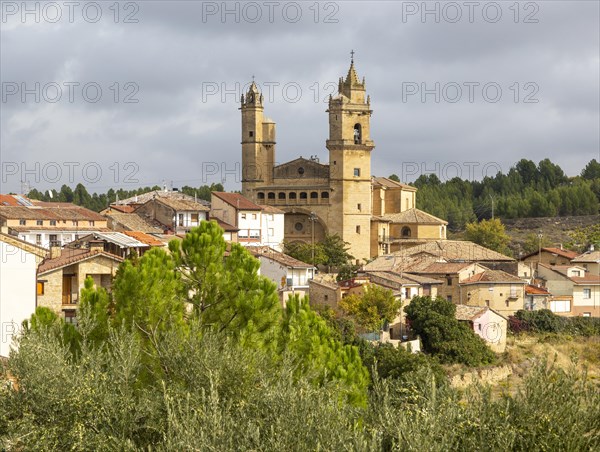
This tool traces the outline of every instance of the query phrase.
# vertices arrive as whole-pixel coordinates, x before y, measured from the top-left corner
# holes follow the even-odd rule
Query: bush
[[[517,334],[523,332],[529,331],[537,333],[559,333],[568,334],[576,336],[587,336],[600,335],[600,318],[590,317],[562,317],[557,315],[546,309],[532,311],[518,310],[514,316],[509,316],[509,327],[512,332]]]
[[[456,308],[453,303],[441,298],[432,299],[428,297],[415,297],[405,309],[406,314],[412,330],[421,337],[425,351],[434,355],[443,363],[460,363],[470,366],[477,366],[491,363],[495,361],[495,355],[480,337],[476,335],[468,325],[455,319]]]

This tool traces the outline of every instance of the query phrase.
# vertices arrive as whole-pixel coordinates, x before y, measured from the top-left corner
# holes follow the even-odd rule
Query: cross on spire
[[[355,54],[354,50],[351,50],[351,63],[354,63],[354,52]]]
[[[252,75],[252,80],[254,83],[255,79],[255,75]]]

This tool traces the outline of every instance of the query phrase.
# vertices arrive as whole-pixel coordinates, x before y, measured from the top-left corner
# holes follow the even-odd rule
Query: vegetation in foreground
[[[449,321],[451,314],[441,300],[418,299],[409,315],[433,355],[413,355],[404,350],[357,341],[350,326],[336,319],[326,320],[311,309],[306,300],[292,299],[284,310],[280,309],[275,285],[257,274],[258,264],[242,247],[233,245],[224,261],[226,245],[216,223],[206,223],[189,233],[181,243],[171,242],[171,254],[155,250],[121,264],[111,296],[88,281],[82,295],[77,327],[64,322],[47,309],[38,308],[21,338],[18,352],[12,354],[2,373],[13,383],[0,387],[0,443],[6,450],[417,450],[597,450],[600,446],[600,392],[581,373],[538,362],[515,393],[492,397],[491,389],[476,387],[463,392],[450,386],[438,361],[461,362],[457,357],[482,353],[472,334]],[[445,334],[453,340],[443,345]]]

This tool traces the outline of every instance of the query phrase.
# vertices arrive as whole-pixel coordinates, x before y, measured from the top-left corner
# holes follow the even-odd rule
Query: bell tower
[[[351,244],[350,253],[357,259],[368,259],[370,255],[372,198],[371,193],[371,152],[375,147],[370,135],[370,119],[372,112],[370,105],[370,97],[366,95],[366,86],[365,79],[359,80],[354,64],[354,52],[352,52],[351,64],[345,79],[339,78],[338,95],[329,98],[329,137],[326,142],[326,146],[329,151],[330,181],[332,192],[331,206],[335,211],[333,216],[337,223],[330,229]]]
[[[242,194],[250,199],[255,199],[254,189],[258,187],[271,184],[273,179],[273,170],[275,154],[275,122],[263,116],[263,97],[254,81],[253,81],[246,94],[241,96],[242,136],[241,144],[242,148]]]

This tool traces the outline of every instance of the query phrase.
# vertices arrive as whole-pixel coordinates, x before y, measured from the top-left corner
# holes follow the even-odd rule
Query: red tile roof
[[[164,246],[165,244],[161,241],[151,235],[145,233],[140,231],[122,231],[122,233],[137,240],[150,246]]]
[[[240,210],[262,210],[261,206],[254,203],[245,197],[238,193],[218,192],[212,192],[212,194],[220,199],[225,202]]]
[[[123,259],[115,255],[101,251],[93,251],[89,249],[64,249],[59,257],[52,259],[46,259],[38,266],[38,275],[70,265],[98,256],[106,257],[120,263]]]
[[[217,222],[217,223],[224,231],[229,232],[236,232],[240,230],[234,226],[219,219],[215,217],[209,219],[213,220]]]
[[[564,257],[570,260],[576,258],[578,255],[578,253],[573,251],[552,247],[544,247],[540,250],[547,253],[554,254],[559,256]],[[538,255],[540,251],[535,251],[533,252],[521,257],[521,260],[525,259],[532,256]]]
[[[535,295],[550,295],[550,291],[549,293],[545,288],[527,284],[525,287],[525,292],[526,294]]]

